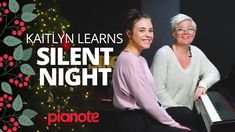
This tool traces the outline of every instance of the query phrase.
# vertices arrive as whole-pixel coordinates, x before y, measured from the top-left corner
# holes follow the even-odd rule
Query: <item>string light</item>
[[[85,95],[86,100],[89,96],[89,94],[88,90],[85,94]]]
[[[27,27],[30,31],[30,29],[40,34],[43,33],[59,33],[66,32],[71,26],[67,20],[63,18],[59,14],[58,9],[54,8],[55,6],[53,8],[45,9],[45,6],[43,6],[42,0],[34,0],[36,7],[35,11],[38,16],[36,21]],[[46,86],[41,86],[38,84],[33,89],[36,96],[40,98],[34,97],[38,99],[37,105],[38,104],[39,108],[48,112],[54,112],[59,109],[63,111],[78,112],[78,107],[72,106],[69,105],[69,101],[70,101],[72,97],[65,94],[61,95],[57,95],[56,90],[61,90],[60,88],[44,85]],[[58,123],[51,126],[46,126],[39,129],[43,129],[41,130],[36,130],[37,132],[51,129],[55,129],[56,130],[61,129],[61,125]],[[81,98],[85,96],[87,100],[90,96],[89,91],[86,92],[82,92]],[[66,85],[64,85],[62,92],[68,93],[69,89],[70,86]],[[47,120],[47,113],[40,113],[40,111],[37,111],[42,115],[43,115],[42,119]],[[63,58],[65,59],[69,57],[69,52],[64,52],[64,54]],[[55,44],[50,44],[51,47],[56,47],[61,45]],[[73,127],[71,131],[76,131]],[[83,123],[82,127],[84,128],[85,126]],[[32,47],[35,44],[31,44]],[[43,97],[47,96],[46,99]],[[52,1],[54,1],[56,4],[55,0]],[[65,67],[68,68],[69,70],[69,67]],[[34,30],[36,29],[37,31]]]

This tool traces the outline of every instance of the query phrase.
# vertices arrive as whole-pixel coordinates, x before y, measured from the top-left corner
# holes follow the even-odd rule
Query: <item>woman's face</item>
[[[138,50],[140,51],[144,49],[148,49],[150,46],[152,42],[154,37],[153,30],[153,26],[151,20],[147,18],[141,18],[141,19],[137,21],[134,25],[132,30],[131,31],[129,30],[127,31],[127,35],[129,39],[129,40],[137,49]]]
[[[176,30],[172,33],[175,39],[176,39],[176,43],[178,44],[185,45],[190,45],[194,39],[196,32],[197,31],[193,28],[192,23],[192,21],[188,20],[184,20],[186,21],[183,21],[177,25]]]

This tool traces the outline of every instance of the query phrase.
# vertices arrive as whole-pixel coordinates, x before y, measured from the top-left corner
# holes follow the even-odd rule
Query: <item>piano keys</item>
[[[208,132],[224,132],[229,130],[231,131],[235,131],[235,110],[234,108],[226,98],[220,93],[216,91],[208,91],[207,94],[201,96],[201,99],[195,103],[196,108],[198,112],[199,113],[200,113],[205,124],[206,128]]]

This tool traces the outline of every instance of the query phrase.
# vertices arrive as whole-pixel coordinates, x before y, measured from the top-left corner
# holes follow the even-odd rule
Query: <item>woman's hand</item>
[[[205,94],[207,90],[206,88],[202,87],[198,86],[200,87],[197,87],[196,92],[195,90],[194,100],[197,101],[199,100],[201,95]]]

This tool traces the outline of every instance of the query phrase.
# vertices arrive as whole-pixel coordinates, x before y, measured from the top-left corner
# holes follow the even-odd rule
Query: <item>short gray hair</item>
[[[197,29],[197,25],[196,24],[192,18],[184,14],[177,14],[177,15],[171,18],[171,23],[170,21],[171,25],[172,31],[175,31],[178,24],[182,22],[183,21],[188,20],[192,21],[192,26],[194,29],[195,31]]]

